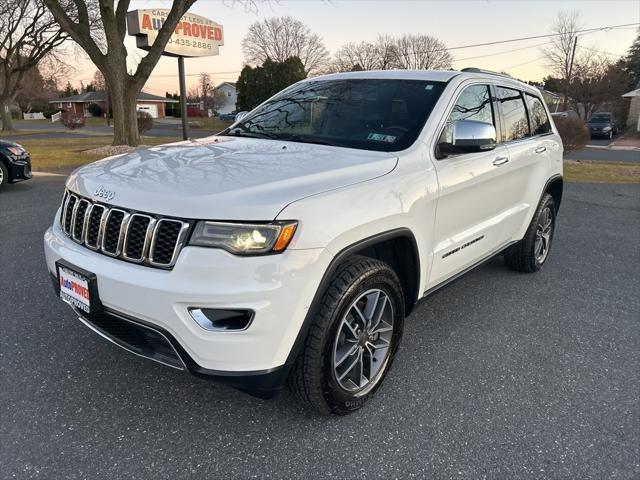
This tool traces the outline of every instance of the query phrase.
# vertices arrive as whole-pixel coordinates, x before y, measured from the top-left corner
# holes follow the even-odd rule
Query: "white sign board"
[[[224,45],[223,26],[202,16],[187,12],[178,23],[166,46],[163,54],[170,56],[197,57],[219,55],[219,46]],[[170,10],[166,9],[142,9],[128,12],[127,16],[128,34],[136,36],[137,47],[148,50],[153,44]]]

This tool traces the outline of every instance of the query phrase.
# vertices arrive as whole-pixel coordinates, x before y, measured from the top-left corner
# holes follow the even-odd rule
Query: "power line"
[[[540,35],[525,37],[496,41],[452,47],[445,48],[440,50],[454,50],[468,48],[506,43],[551,37],[563,35],[563,33],[552,33],[550,34]],[[598,27],[587,29],[583,29],[572,32],[574,34],[607,30],[640,25],[640,23],[631,23],[629,24],[624,24],[609,26]]]
[[[578,46],[578,48],[587,50],[599,53],[621,57],[625,57],[626,56],[625,54],[621,54],[605,51],[587,47],[583,46]]]
[[[539,43],[534,45],[507,50],[502,51],[493,53],[458,59],[454,59],[455,62],[457,62],[487,57],[500,55],[517,51],[519,51],[551,44],[553,42],[545,42]]]

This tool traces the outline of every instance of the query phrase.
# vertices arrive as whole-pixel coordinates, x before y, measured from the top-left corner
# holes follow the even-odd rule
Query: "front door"
[[[499,145],[492,151],[451,155],[434,161],[439,184],[439,196],[436,212],[433,265],[427,288],[433,287],[498,250],[507,243],[507,235],[504,225],[506,213],[505,188],[501,170],[509,162],[509,151],[505,146]],[[459,120],[472,120],[496,124],[496,116],[489,86],[485,84],[473,84],[465,87],[460,93],[446,123],[439,142],[449,143],[453,124]]]

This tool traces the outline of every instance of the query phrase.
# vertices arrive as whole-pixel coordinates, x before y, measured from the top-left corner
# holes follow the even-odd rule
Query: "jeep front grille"
[[[170,218],[163,218],[148,214],[109,206],[97,203],[66,190],[63,200],[60,218],[60,225],[65,234],[76,242],[101,253],[131,262],[162,268],[171,268],[175,263],[191,226],[189,221]]]

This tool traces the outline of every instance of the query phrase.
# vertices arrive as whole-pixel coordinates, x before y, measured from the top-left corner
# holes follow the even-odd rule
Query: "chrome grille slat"
[[[77,195],[67,189],[63,197],[59,222],[63,232],[72,239],[90,249],[112,257],[157,268],[170,269],[175,263],[191,226],[189,221],[170,218],[161,218],[149,214],[108,206]]]
[[[75,202],[72,219],[71,235],[72,239],[73,239],[79,243],[83,243],[84,239],[85,225],[87,209],[89,208],[90,204],[86,199],[80,199]]]
[[[174,265],[189,228],[189,224],[180,220],[170,219],[160,219],[156,224],[153,232],[149,257],[149,264],[161,267],[170,267]],[[174,243],[172,254],[165,251],[169,248],[165,245]],[[166,233],[166,229],[171,229],[167,232]],[[165,234],[167,238],[164,238]]]

